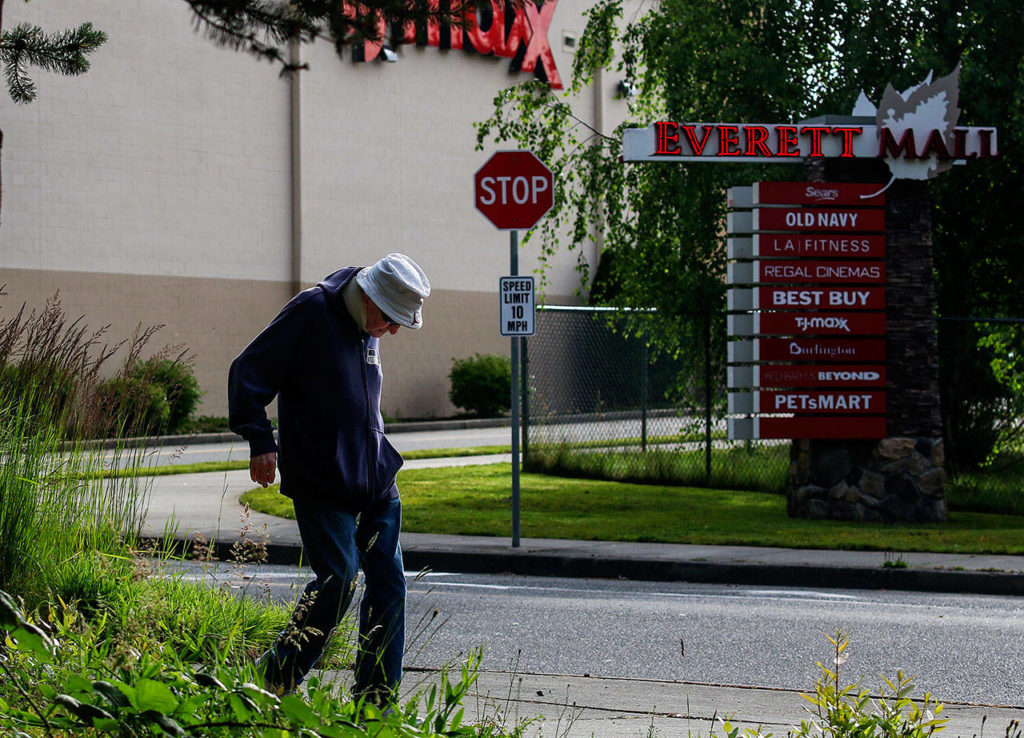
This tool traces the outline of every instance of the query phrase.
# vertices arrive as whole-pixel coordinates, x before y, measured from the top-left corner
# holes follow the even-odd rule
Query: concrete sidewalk
[[[800,725],[801,720],[813,720],[812,705],[796,690],[655,680],[598,678],[561,675],[484,671],[465,702],[467,722],[494,721],[508,729],[524,718],[535,720],[526,735],[535,737],[598,738],[668,738],[725,735],[721,720],[728,719],[733,726],[783,736]],[[949,721],[941,736],[982,736],[983,719],[987,734],[1001,736],[1011,721],[1024,718],[1022,708],[945,703],[941,715]],[[432,672],[409,671],[404,677],[403,690],[407,695],[430,684],[438,677]],[[335,677],[344,680],[346,676],[337,672]]]
[[[1024,594],[1024,557],[947,554],[901,554],[908,568],[885,568],[882,553],[698,545],[526,539],[515,549],[508,538],[402,533],[403,548],[407,570],[518,574],[812,587],[877,588],[1010,595]],[[467,721],[497,720],[512,728],[521,719],[534,719],[527,736],[619,738],[654,735],[660,738],[724,735],[719,719],[728,716],[733,724],[781,735],[811,716],[799,692],[739,685],[724,685],[487,671],[482,674],[472,695],[465,700]],[[247,471],[153,477],[145,535],[189,540],[198,533],[228,549],[243,528],[267,539],[271,563],[294,564],[300,561],[300,542],[295,522],[243,510],[238,497],[253,486]],[[943,716],[951,719],[944,736],[980,736],[984,717],[990,734],[1002,735],[1012,719],[1024,719],[1023,707],[945,703]],[[507,461],[507,455],[407,461],[407,468]],[[437,678],[435,672],[410,670],[402,685],[407,694]],[[330,676],[342,682],[350,676],[339,672]]]

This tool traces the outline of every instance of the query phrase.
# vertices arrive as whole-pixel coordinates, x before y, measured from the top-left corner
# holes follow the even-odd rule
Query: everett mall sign
[[[748,163],[799,163],[805,159],[877,157],[913,161],[933,158],[940,161],[993,158],[997,156],[995,127],[954,128],[949,136],[939,128],[925,129],[906,128],[896,131],[888,126],[862,125],[687,123],[656,122],[649,129],[627,129],[623,143],[623,158],[628,161],[698,161],[712,159]]]
[[[852,159],[872,157],[886,160],[894,179],[928,179],[958,163],[973,159],[988,159],[999,157],[996,127],[958,127],[959,67],[949,75],[933,82],[931,73],[924,82],[901,93],[888,86],[877,108],[862,93],[850,117],[857,123],[829,124],[827,119],[784,124],[697,123],[657,122],[647,128],[626,130],[623,140],[623,160],[632,162],[651,161],[674,162],[705,161],[751,163],[797,163],[820,158]]]
[[[787,501],[789,515],[884,522],[945,520],[949,511],[945,500],[929,204],[924,182],[956,164],[999,157],[996,127],[959,127],[959,67],[946,77],[927,80],[899,94],[889,84],[876,108],[862,93],[850,117],[829,116],[797,123],[683,123],[664,121],[624,132],[622,151],[624,162],[802,163],[807,182],[759,182],[729,190],[727,307],[729,438],[784,438],[793,439]],[[896,180],[919,180],[894,186]]]

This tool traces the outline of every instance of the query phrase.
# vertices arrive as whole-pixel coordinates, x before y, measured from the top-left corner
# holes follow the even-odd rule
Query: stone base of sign
[[[948,508],[945,493],[944,451],[941,438],[892,437],[876,441],[854,441],[796,440],[792,443],[787,506],[788,516],[818,519],[835,519],[862,522],[941,522],[947,520]]]

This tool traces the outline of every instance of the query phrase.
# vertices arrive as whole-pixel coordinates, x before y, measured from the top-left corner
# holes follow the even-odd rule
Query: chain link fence
[[[642,335],[629,334],[624,314],[612,308],[538,306],[535,336],[524,340],[523,435],[524,466],[527,470],[633,481],[685,484],[780,492],[786,488],[790,441],[728,441],[721,411],[708,407],[701,380],[681,389],[677,378],[688,357],[669,359],[653,349]],[[943,359],[940,379],[947,450],[948,494],[954,509],[1024,513],[1024,399],[1015,389],[1024,388],[1024,319],[951,318],[938,321],[938,342]],[[704,351],[699,345],[691,350],[698,358]]]
[[[938,319],[938,345],[940,357],[940,382],[947,480],[947,497],[952,510],[1024,514],[1024,318],[972,318],[948,317]]]
[[[651,349],[644,335],[630,335],[625,314],[613,308],[538,306],[535,335],[525,341],[523,414],[524,422],[524,463],[527,470],[633,481],[717,486],[783,492],[788,468],[789,442],[728,442],[724,420],[714,417],[702,390],[680,390],[677,378],[688,357],[670,358]],[[703,346],[694,350],[703,357]]]

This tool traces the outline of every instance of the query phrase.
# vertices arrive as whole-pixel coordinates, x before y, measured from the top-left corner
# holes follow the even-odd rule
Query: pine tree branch
[[[257,38],[255,33],[244,33],[232,28],[226,23],[220,21],[214,16],[199,7],[190,0],[186,0],[192,7],[197,27],[205,27],[205,32],[208,38],[218,45],[237,51],[245,48],[250,53],[270,61],[284,62],[283,56],[279,49],[262,44]]]
[[[106,34],[93,28],[91,23],[86,23],[76,29],[64,31],[48,37],[38,28],[33,28],[25,51],[28,63],[46,70],[72,76],[81,74],[88,70],[89,62],[85,55],[94,51],[107,40]]]
[[[25,53],[27,43],[24,37],[26,29],[20,26],[12,31],[5,31],[0,38],[0,61],[4,66],[4,72],[10,96],[15,102],[24,103],[31,102],[35,97],[35,85],[27,74],[27,61]]]
[[[28,76],[28,67],[36,67],[43,70],[68,75],[79,75],[88,70],[90,63],[86,56],[99,48],[107,39],[106,34],[93,28],[92,23],[84,23],[80,27],[47,36],[40,27],[22,24],[0,34],[0,61],[4,66],[4,72],[10,96],[15,102],[28,103],[35,99],[36,89],[34,82]]]
[[[302,12],[292,3],[284,4],[278,3],[270,4],[253,0],[243,3],[220,0],[185,0],[192,12],[197,30],[202,29],[210,40],[216,44],[236,51],[244,50],[262,59],[280,63],[287,68],[293,66],[287,62],[282,48],[289,40],[297,39],[301,42],[311,42],[322,35],[315,18]]]

